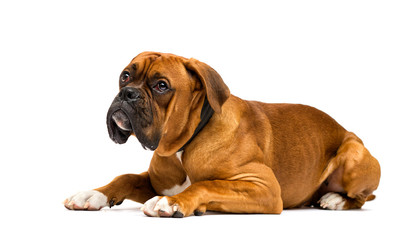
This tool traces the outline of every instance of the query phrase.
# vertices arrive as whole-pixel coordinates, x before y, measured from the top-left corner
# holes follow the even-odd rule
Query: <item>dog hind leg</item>
[[[348,132],[343,142],[339,148],[335,157],[330,162],[320,179],[322,186],[319,191],[322,196],[318,202],[322,208],[337,210],[338,209],[358,209],[362,207],[366,201],[373,200],[375,196],[371,193],[377,189],[380,179],[380,166],[378,162],[369,152],[364,146],[362,142],[355,134]]]

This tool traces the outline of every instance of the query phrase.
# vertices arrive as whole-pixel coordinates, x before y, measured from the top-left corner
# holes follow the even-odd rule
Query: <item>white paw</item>
[[[335,210],[342,210],[345,204],[346,200],[340,194],[332,192],[330,192],[321,197],[321,198],[318,202],[322,208],[326,209]]]
[[[102,193],[98,191],[94,190],[88,190],[90,191],[86,191],[80,192],[68,198],[64,201],[64,206],[70,210],[99,210],[103,207],[108,205],[107,201],[107,197]]]
[[[152,198],[145,202],[141,209],[147,216],[156,217],[180,217],[181,213],[179,212],[178,212],[179,208],[177,205],[174,205],[170,206],[166,197],[161,197],[157,196]],[[177,212],[179,214],[174,214]]]

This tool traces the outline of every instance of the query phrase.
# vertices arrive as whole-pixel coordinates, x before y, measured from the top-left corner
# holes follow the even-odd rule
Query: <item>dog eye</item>
[[[130,76],[128,72],[124,72],[124,74],[123,72],[120,78],[122,83],[123,82],[124,83],[129,81],[130,80]]]
[[[162,81],[159,82],[155,85],[153,89],[160,93],[162,93],[167,90],[168,90],[168,86],[166,82]]]

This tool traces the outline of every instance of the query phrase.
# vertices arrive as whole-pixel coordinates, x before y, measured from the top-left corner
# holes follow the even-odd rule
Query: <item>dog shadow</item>
[[[364,209],[366,208],[358,209],[353,209],[340,211],[324,209],[319,207],[314,207],[304,206],[304,207],[288,209],[284,209],[283,212],[279,215],[294,213],[300,212],[304,215],[304,212],[308,212],[312,213],[315,212],[319,213],[324,212],[365,212],[370,211],[370,209]],[[122,213],[126,212],[130,212],[134,214],[135,215],[142,215],[142,217],[147,217],[142,211],[139,207],[112,207],[114,208],[110,208],[102,209],[102,211],[112,212],[116,213],[117,212]],[[212,211],[208,211],[203,215],[206,216],[231,216],[252,215],[273,215],[277,216],[280,214],[261,214],[259,213],[255,214],[233,213],[228,213]]]

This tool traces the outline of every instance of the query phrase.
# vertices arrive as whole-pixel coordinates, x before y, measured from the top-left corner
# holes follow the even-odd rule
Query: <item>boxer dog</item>
[[[108,131],[111,139],[118,144],[124,144],[131,135],[135,136],[144,148],[154,151],[148,171],[140,174],[128,174],[119,176],[107,185],[96,189],[78,193],[65,200],[64,206],[71,210],[95,210],[120,204],[126,199],[144,203],[142,210],[146,215],[156,217],[184,217],[192,214],[203,215],[207,210],[234,213],[263,213],[280,214],[283,209],[312,205],[322,208],[336,210],[361,208],[366,201],[374,199],[373,191],[377,189],[380,178],[380,165],[355,134],[346,130],[327,114],[312,107],[297,104],[269,104],[253,101],[246,101],[232,95],[219,74],[208,65],[195,59],[189,59],[170,54],[144,52],[135,57],[121,73],[119,80],[120,89],[109,109],[107,116]]]

